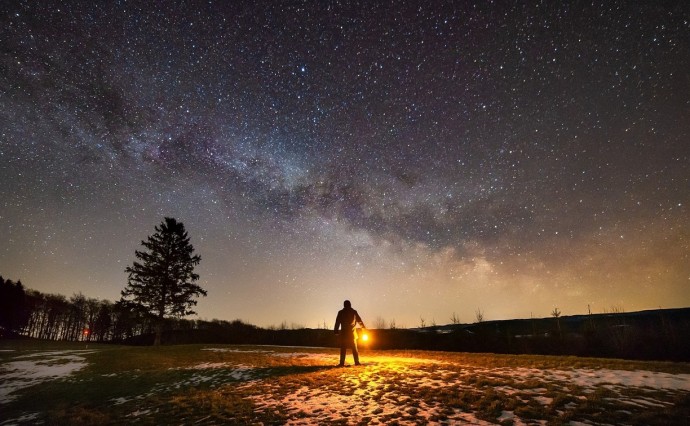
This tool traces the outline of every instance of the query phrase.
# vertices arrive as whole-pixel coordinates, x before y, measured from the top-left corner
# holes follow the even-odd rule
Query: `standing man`
[[[339,329],[341,329],[340,338],[340,361],[339,366],[344,366],[345,364],[346,351],[349,346],[351,348],[354,360],[356,365],[360,365],[357,347],[357,342],[356,325],[359,323],[364,329],[365,327],[361,318],[356,310],[352,309],[350,300],[344,300],[344,308],[338,312],[335,324],[334,331],[337,336],[339,333]]]

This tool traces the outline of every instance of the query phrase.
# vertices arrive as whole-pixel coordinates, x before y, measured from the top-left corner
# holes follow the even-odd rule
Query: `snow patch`
[[[96,352],[83,350],[71,351],[64,350],[26,354],[14,357],[14,361],[7,362],[0,365],[0,404],[6,403],[16,398],[15,392],[21,389],[39,384],[48,381],[67,377],[83,368],[87,365],[86,359],[81,355]]]
[[[13,419],[8,419],[1,422],[0,426],[6,426],[24,424],[30,423],[36,421],[39,417],[39,413],[29,413]]]
[[[601,369],[594,370],[590,369],[574,369],[566,371],[551,370],[550,372],[545,371],[540,375],[549,379],[566,381],[580,386],[587,387],[604,384],[614,384],[629,387],[680,390],[690,391],[690,374],[674,374],[658,372],[634,370],[636,371]]]

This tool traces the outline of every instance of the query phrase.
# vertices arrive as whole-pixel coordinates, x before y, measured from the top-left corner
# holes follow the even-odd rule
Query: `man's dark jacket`
[[[363,328],[364,326],[363,322],[357,311],[350,307],[346,307],[338,312],[336,319],[334,330],[337,333],[339,329],[342,325],[342,331],[344,335],[355,337],[357,323],[361,324]]]

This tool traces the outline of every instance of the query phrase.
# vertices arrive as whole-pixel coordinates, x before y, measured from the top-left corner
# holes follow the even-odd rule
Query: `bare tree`
[[[388,324],[390,329],[393,330],[397,328],[395,319],[391,319]]]
[[[475,312],[476,323],[482,323],[484,320],[484,315],[483,311],[479,308],[477,308],[477,310]]]
[[[536,325],[535,327],[534,317],[532,312],[530,312],[530,317],[532,329],[532,335],[533,337],[536,336]]]
[[[610,312],[614,314],[619,314],[624,313],[626,312],[623,306],[621,305],[613,305],[612,307],[611,305],[611,310]]]
[[[386,327],[386,322],[383,318],[379,316],[380,317],[376,317],[374,324],[374,328],[377,329],[385,329]]]
[[[426,325],[426,323],[425,318],[420,316],[420,328],[424,328]]]
[[[559,335],[559,338],[562,337],[560,322],[561,311],[556,307],[555,307],[551,313],[551,316],[555,318],[557,323],[557,327]]]
[[[460,319],[459,318],[456,314],[457,313],[453,312],[451,319],[452,324],[456,325],[460,323]]]

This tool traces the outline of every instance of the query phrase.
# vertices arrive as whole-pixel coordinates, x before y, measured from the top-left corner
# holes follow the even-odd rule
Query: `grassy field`
[[[1,341],[0,346],[0,425],[19,424],[340,424],[542,424],[555,425],[614,424],[653,425],[686,424],[690,416],[690,364],[536,356],[520,356],[412,351],[362,351],[362,366],[337,368],[338,355],[335,349],[262,346],[187,345],[155,348],[66,343]]]

